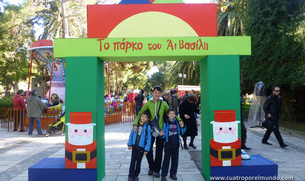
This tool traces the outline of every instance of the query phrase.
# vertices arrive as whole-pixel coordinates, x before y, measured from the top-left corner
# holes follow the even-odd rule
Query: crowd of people
[[[150,92],[148,95],[141,89],[137,95],[133,91],[129,91],[124,102],[136,105],[136,119],[134,120],[128,142],[128,149],[132,151],[128,180],[133,181],[139,180],[138,176],[141,170],[141,163],[143,155],[146,155],[147,161],[149,165],[148,175],[152,175],[157,178],[161,177],[161,181],[165,181],[169,171],[170,173],[170,179],[177,180],[176,174],[177,174],[179,155],[179,146],[189,151],[189,147],[196,149],[194,141],[198,133],[198,127],[197,114],[200,114],[200,94],[195,95],[193,89],[190,93],[186,92],[181,98],[175,89],[163,91],[160,86],[155,86]],[[279,130],[278,120],[281,118],[282,102],[280,95],[280,88],[276,86],[272,88],[272,94],[268,96],[264,104],[263,109],[266,115],[267,129],[262,141],[263,144],[272,145],[267,141],[273,131],[281,147],[284,148],[288,146],[284,142]],[[38,135],[43,135],[41,128],[41,123],[40,119],[43,114],[43,109],[49,109],[37,95],[37,90],[30,91],[30,95],[27,99],[27,107],[23,99],[24,90],[18,90],[13,100],[13,104],[16,115],[18,110],[23,109],[22,114],[26,114],[30,121],[28,132],[31,136],[33,131],[34,119],[36,122],[37,131]],[[242,149],[251,149],[245,146],[247,131],[242,119],[241,133]],[[23,115],[15,117],[15,132],[18,128],[20,124],[20,131],[25,131],[23,127],[24,125]],[[52,96],[53,105],[59,104],[60,100],[58,96]],[[187,145],[187,137],[190,137],[190,143]],[[153,153],[153,149],[154,143],[156,146],[155,153]],[[153,132],[158,129],[157,135]],[[168,168],[171,161],[171,169]],[[180,141],[182,136],[183,142]]]
[[[161,181],[165,181],[169,171],[170,172],[170,179],[177,180],[176,174],[177,174],[179,155],[179,146],[187,150],[191,147],[191,148],[195,149],[194,140],[198,132],[197,114],[200,114],[200,93],[196,96],[193,90],[189,95],[187,91],[181,98],[176,90],[166,91],[162,91],[161,86],[155,86],[150,92],[150,94],[145,96],[145,93],[142,89],[136,97],[132,91],[128,96],[127,101],[130,101],[132,96],[135,97],[134,101],[136,102],[137,116],[133,124],[128,143],[128,149],[132,150],[132,154],[128,179],[130,181],[137,181],[139,180],[138,176],[141,169],[141,163],[143,155],[146,155],[147,161],[149,165],[148,175],[152,175],[157,178],[161,177]],[[263,144],[272,145],[267,141],[272,133],[273,131],[281,147],[284,148],[288,146],[284,142],[279,131],[278,121],[281,116],[282,104],[279,87],[276,86],[272,88],[273,94],[267,97],[263,107],[266,114],[266,120],[268,124],[266,132],[262,140]],[[244,144],[246,143],[247,131],[242,119],[241,133],[242,149],[251,150]],[[156,124],[152,124],[157,120],[159,131],[156,137],[152,130],[155,130]],[[156,146],[154,157],[153,148],[154,142]],[[187,137],[190,137],[190,143],[187,145]],[[143,106],[144,97],[146,97],[147,101]],[[183,139],[183,146],[180,138],[181,136]],[[171,168],[169,169],[169,162],[171,162]],[[164,151],[164,158],[163,155],[163,149]]]

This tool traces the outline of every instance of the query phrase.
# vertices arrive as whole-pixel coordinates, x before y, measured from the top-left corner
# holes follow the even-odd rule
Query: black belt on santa
[[[216,158],[219,158],[217,159],[225,161],[228,160],[232,160],[239,156],[241,153],[241,148],[235,149],[220,149],[216,150],[211,147],[210,148],[210,154]]]
[[[97,153],[97,151],[95,150],[91,152],[89,151],[74,151],[70,152],[66,150],[65,151],[65,157],[70,160],[77,163],[86,163],[90,161],[91,160],[96,157]]]

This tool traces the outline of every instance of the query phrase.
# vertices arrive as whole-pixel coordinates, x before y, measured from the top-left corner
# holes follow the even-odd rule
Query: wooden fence
[[[118,124],[124,123],[133,122],[136,117],[135,103],[124,103],[123,105],[119,105],[115,107],[105,105],[105,125]]]
[[[26,110],[22,109],[16,109],[9,107],[1,107],[0,110],[0,126],[2,129],[6,129],[9,131],[13,131],[28,130],[29,124],[29,117],[26,117]],[[62,112],[61,105],[59,108],[59,106],[54,108],[46,110],[45,110],[43,115],[41,118],[41,129],[44,131],[48,129],[49,129],[47,125],[52,124],[61,116]],[[34,121],[34,130],[36,127],[36,121]]]
[[[26,115],[26,110],[21,109],[15,110],[14,108],[2,107],[0,109],[0,128],[9,130],[7,131],[12,131],[28,130],[29,124],[29,119]],[[136,116],[135,103],[124,103],[123,105],[119,105],[115,107],[111,106],[105,105],[105,125],[119,124],[131,122],[135,120]],[[50,128],[46,125],[53,124],[62,115],[62,111],[61,107],[59,108],[55,108],[46,110],[46,111],[41,118],[41,128],[44,132]],[[36,128],[36,124],[34,121],[34,129]]]

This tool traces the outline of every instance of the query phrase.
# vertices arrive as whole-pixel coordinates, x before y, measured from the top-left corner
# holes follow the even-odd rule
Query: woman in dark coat
[[[189,136],[191,137],[191,141],[189,145],[191,147],[195,149],[196,149],[196,147],[193,143],[198,130],[197,127],[195,115],[194,113],[198,113],[199,114],[200,112],[195,104],[196,100],[196,95],[192,94],[188,97],[189,98],[182,102],[179,108],[179,111],[180,117],[183,121],[187,128],[186,132],[182,135],[184,144],[184,149],[188,150],[190,148],[187,146],[186,139],[187,141],[187,136]]]

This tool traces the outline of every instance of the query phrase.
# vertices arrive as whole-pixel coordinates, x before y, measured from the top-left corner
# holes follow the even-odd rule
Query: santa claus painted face
[[[77,145],[87,145],[92,143],[93,141],[93,126],[96,124],[89,124],[79,125],[71,124],[69,125],[68,134],[68,141],[70,144]]]
[[[239,121],[229,122],[213,122],[215,121],[211,122],[213,125],[213,138],[215,142],[224,143],[230,143],[234,142],[238,140],[238,125]]]

